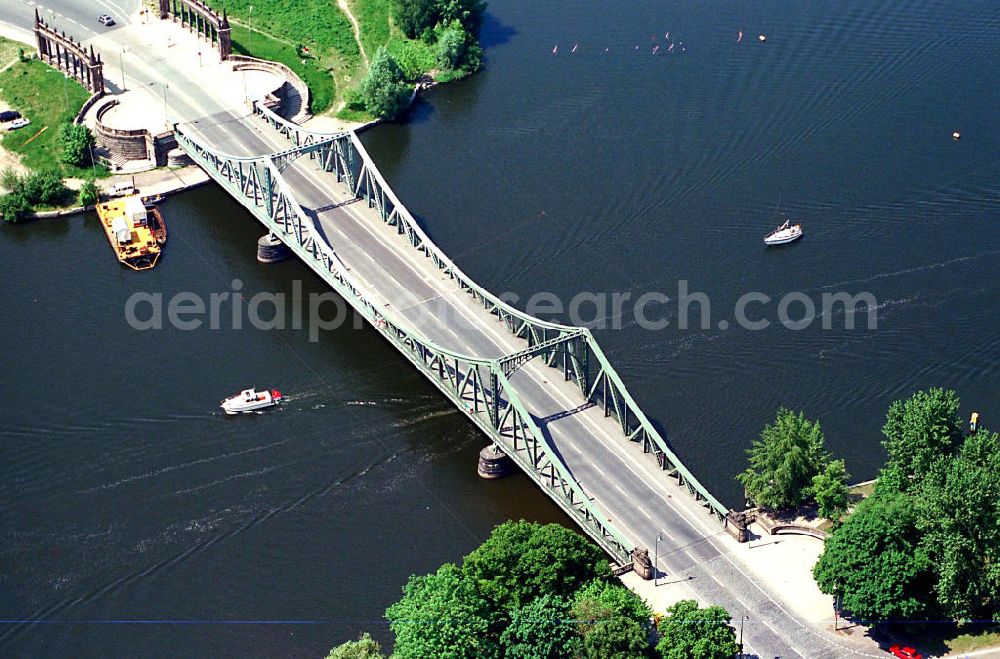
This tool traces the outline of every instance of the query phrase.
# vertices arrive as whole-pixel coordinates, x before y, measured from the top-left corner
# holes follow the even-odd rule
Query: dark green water
[[[882,459],[878,431],[887,404],[921,386],[954,386],[967,406],[993,419],[1000,376],[998,345],[1000,138],[997,132],[1000,9],[993,3],[652,3],[519,3],[495,0],[485,30],[489,68],[469,81],[433,90],[414,109],[408,123],[376,128],[364,137],[388,179],[441,245],[477,280],[499,292],[666,292],[673,296],[680,278],[711,297],[713,330],[598,330],[598,338],[632,390],[696,474],[730,505],[740,501],[732,476],[743,467],[742,450],[779,405],[801,408],[822,421],[830,445],[857,479],[872,477]],[[264,267],[254,261],[258,225],[217,188],[203,188],[167,202],[170,240],[164,261],[152,272],[134,273],[118,267],[93,216],[0,228],[0,275],[4,279],[0,452],[0,618],[0,653],[6,656],[147,655],[316,656],[364,628],[386,637],[381,615],[409,575],[457,558],[480,542],[494,524],[511,517],[564,521],[563,516],[522,475],[490,484],[475,477],[475,458],[484,440],[375,332],[342,328],[313,343],[304,330],[229,329],[133,331],[124,320],[124,303],[133,292],[227,292],[238,277],[245,293],[322,292],[321,283],[297,261]],[[878,301],[878,329],[717,330],[744,292],[820,294],[870,291]],[[280,387],[290,398],[283,410],[231,420],[216,413],[218,398],[248,385]],[[791,249],[766,251],[759,238],[778,222],[779,211],[806,223],[807,237]],[[667,31],[687,49],[651,55]]]

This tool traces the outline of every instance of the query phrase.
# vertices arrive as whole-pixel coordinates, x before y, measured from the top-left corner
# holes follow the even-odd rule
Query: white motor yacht
[[[264,391],[259,392],[252,388],[241,391],[239,394],[228,397],[221,402],[221,407],[226,413],[231,415],[255,411],[272,407],[281,402],[283,396],[278,390]]]

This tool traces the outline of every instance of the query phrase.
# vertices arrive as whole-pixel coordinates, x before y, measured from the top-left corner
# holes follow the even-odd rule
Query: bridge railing
[[[397,228],[413,248],[417,249],[500,320],[512,334],[528,341],[529,347],[582,331],[586,332],[587,355],[563,350],[561,354],[570,361],[563,370],[575,379],[583,394],[591,401],[601,405],[606,416],[613,416],[619,421],[624,435],[641,446],[644,452],[653,453],[660,468],[665,470],[722,521],[729,510],[710,493],[672,451],[663,436],[649,420],[628,391],[620,377],[589,330],[538,319],[509,305],[466,275],[426,234],[407,208],[402,204],[386,181],[356,134],[350,133],[350,143],[358,157],[351,161],[359,170],[348,182],[356,196],[366,199],[370,208],[375,208],[384,222]],[[343,144],[343,137],[338,134],[338,143]],[[596,376],[591,373],[588,364],[596,372]]]
[[[580,328],[539,319],[512,306],[477,283],[457,266],[426,234],[405,205],[401,203],[376,166],[356,134],[350,133],[351,144],[358,157],[360,171],[355,182],[354,194],[367,200],[369,206],[377,210],[383,222],[395,227],[400,235],[404,235],[412,247],[423,253],[439,269],[473,297],[488,311],[506,325],[509,331],[518,337],[528,340],[530,346],[539,343],[559,334],[576,331]]]
[[[279,132],[296,146],[304,146],[343,135],[347,133],[328,133],[309,130],[294,122],[285,119],[258,101],[253,101],[253,112],[261,117],[273,128]]]
[[[201,144],[178,126],[176,130],[178,145],[272,232],[283,240],[307,265],[321,276],[516,462],[540,484],[548,495],[584,528],[586,532],[622,565],[629,565],[634,547],[597,507],[554,452],[509,381],[510,366],[499,359],[476,358],[443,348],[411,328],[393,312],[377,302],[377,296],[355,279],[301,207],[270,156],[252,158],[221,155]],[[559,344],[537,346],[549,363],[555,362]],[[577,344],[584,339],[578,332],[567,340]]]

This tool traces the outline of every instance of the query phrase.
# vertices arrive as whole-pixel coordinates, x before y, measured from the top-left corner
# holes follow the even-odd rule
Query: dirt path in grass
[[[351,12],[347,0],[337,0],[337,5],[344,13],[352,24],[355,39],[359,48],[360,53],[367,69],[370,64],[367,54],[366,54],[360,38],[360,24]]]

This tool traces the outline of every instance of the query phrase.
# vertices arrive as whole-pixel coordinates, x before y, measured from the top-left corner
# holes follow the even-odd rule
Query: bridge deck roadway
[[[779,603],[779,599],[754,582],[730,555],[738,546],[725,536],[718,522],[685,491],[673,483],[638,446],[625,440],[614,418],[605,418],[599,407],[586,407],[577,386],[536,359],[520,369],[511,379],[525,405],[583,489],[629,540],[652,551],[657,533],[662,533],[659,565],[662,580],[683,583],[703,601],[722,605],[738,619],[745,612],[753,621],[745,627],[746,646],[762,656],[840,657],[854,650],[837,644],[835,640],[789,614]],[[333,174],[323,172],[307,157],[300,158],[282,172],[304,210],[314,218],[328,242],[357,279],[385,305],[409,320],[420,332],[442,346],[468,355],[492,358],[524,348],[525,343],[509,334],[506,329],[392,228],[383,223],[365,201],[354,201]],[[283,137],[254,116],[236,119],[230,115],[216,115],[185,126],[198,139],[219,152],[239,156],[255,156],[288,148]]]

